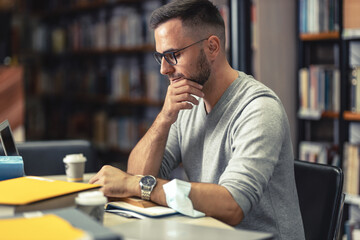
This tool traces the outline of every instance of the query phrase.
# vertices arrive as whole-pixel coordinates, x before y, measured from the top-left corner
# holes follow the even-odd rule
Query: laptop
[[[6,156],[19,156],[19,153],[14,140],[11,128],[9,123],[8,120],[6,120],[0,124],[0,139],[4,152]]]

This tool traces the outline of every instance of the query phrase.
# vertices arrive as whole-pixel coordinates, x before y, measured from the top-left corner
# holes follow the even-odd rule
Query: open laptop
[[[18,150],[15,144],[10,125],[8,121],[9,120],[6,120],[0,124],[0,138],[3,149],[6,156],[18,156],[19,154]]]

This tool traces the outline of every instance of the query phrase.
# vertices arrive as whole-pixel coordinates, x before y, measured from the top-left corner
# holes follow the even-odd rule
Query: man
[[[104,166],[90,182],[103,185],[102,190],[106,195],[119,197],[140,196],[162,205],[167,205],[166,196],[163,187],[172,170],[181,163],[191,183],[190,199],[195,209],[229,224],[240,228],[270,232],[278,239],[304,239],[303,227],[299,208],[293,168],[293,155],[288,121],[280,100],[273,92],[250,76],[232,69],[226,59],[224,22],[215,6],[207,0],[178,0],[161,7],[152,14],[150,24],[155,29],[156,52],[154,56],[161,65],[161,73],[169,78],[170,83],[163,107],[151,127],[130,154],[127,173],[109,166]],[[140,181],[149,180],[154,181],[151,187],[145,191],[140,189]],[[136,174],[157,176],[156,182],[148,176],[143,177]]]

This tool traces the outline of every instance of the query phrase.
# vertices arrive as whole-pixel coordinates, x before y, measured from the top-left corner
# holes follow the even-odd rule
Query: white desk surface
[[[162,218],[160,219],[167,219],[180,222],[185,223],[196,225],[206,226],[211,227],[216,227],[226,229],[232,229],[234,228],[214,218],[210,217],[194,218],[188,217],[181,215],[172,215],[174,216],[170,216]],[[110,227],[125,223],[127,223],[133,221],[139,221],[138,219],[121,217],[121,216],[115,214],[109,213],[106,212],[104,216],[104,226]],[[54,175],[50,176],[43,176],[49,178],[56,180],[61,180],[66,181],[66,176],[64,175]],[[88,182],[95,173],[86,173],[84,176],[84,182]]]

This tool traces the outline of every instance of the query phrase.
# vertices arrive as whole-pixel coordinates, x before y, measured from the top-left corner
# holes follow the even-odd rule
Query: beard
[[[190,78],[188,79],[191,80],[201,85],[204,85],[208,80],[211,72],[211,68],[210,64],[207,59],[205,53],[203,49],[201,49],[200,52],[197,63],[197,75],[188,77]]]
[[[196,72],[198,72],[194,75],[191,75],[187,77],[185,76],[181,73],[177,74],[176,77],[182,77],[186,79],[190,80],[197,83],[201,85],[204,85],[208,80],[211,73],[211,67],[209,62],[206,57],[204,50],[205,49],[201,49],[197,60],[196,67]],[[174,79],[174,76],[170,76],[173,77]]]

